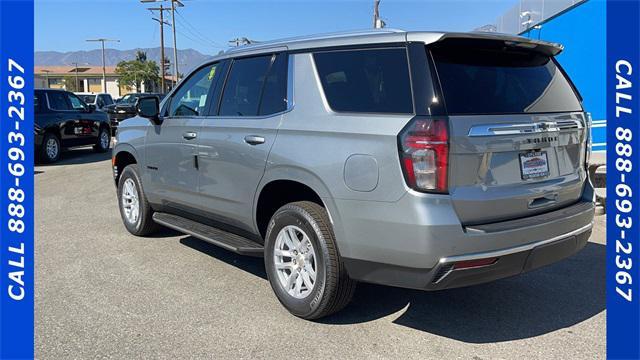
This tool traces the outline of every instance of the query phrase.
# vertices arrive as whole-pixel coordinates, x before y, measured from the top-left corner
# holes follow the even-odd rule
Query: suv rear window
[[[314,59],[327,101],[334,111],[349,112],[380,113],[413,113],[413,108],[411,88],[406,52],[406,48],[384,48],[377,49],[343,50],[313,53]]]
[[[569,82],[551,57],[531,50],[507,47],[501,42],[479,42],[483,46],[478,46],[468,42],[464,43],[450,42],[445,41],[430,47],[441,85],[447,110],[451,114],[502,114],[563,112],[582,111],[580,101]]]

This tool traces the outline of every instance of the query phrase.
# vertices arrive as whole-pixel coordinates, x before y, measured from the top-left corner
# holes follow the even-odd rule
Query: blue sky
[[[206,54],[213,54],[228,47],[228,40],[237,37],[246,37],[256,40],[264,40],[316,33],[371,28],[373,0],[346,0],[340,1],[304,0],[290,1],[274,0],[183,0],[186,6],[180,9],[176,17],[179,49],[192,48]],[[108,47],[122,49],[153,47],[159,46],[159,27],[146,8],[160,4],[143,4],[136,0],[35,0],[35,50],[67,51],[96,49],[97,43],[86,43],[85,39],[100,37],[119,39],[120,43],[111,43]],[[433,30],[468,31],[491,22],[514,4],[516,0],[437,0],[382,0],[380,7],[381,16],[390,27],[408,30]],[[165,27],[165,44],[171,46],[170,27]]]

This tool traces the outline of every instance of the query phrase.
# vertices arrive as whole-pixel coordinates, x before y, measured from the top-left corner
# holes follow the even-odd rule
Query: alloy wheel
[[[109,147],[109,134],[106,132],[108,131],[103,130],[100,135],[100,144],[103,149],[108,149]]]
[[[49,159],[56,159],[58,155],[59,151],[59,146],[57,140],[52,137],[47,140],[46,147],[46,152]]]
[[[131,178],[127,178],[123,184],[122,195],[122,205],[125,217],[129,223],[134,224],[138,221],[140,211],[139,208],[139,197],[135,182]]]
[[[291,296],[298,299],[302,299],[306,297],[313,291],[316,281],[317,267],[315,250],[308,236],[303,230],[296,226],[292,225],[288,225],[281,229],[276,238],[273,258],[278,279],[280,284],[287,293]]]

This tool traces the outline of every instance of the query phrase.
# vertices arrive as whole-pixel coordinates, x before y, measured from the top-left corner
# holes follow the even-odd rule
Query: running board
[[[210,226],[179,216],[167,213],[157,212],[153,214],[153,219],[156,223],[205,241],[239,254],[259,257],[263,257],[264,248],[261,244],[241,236]]]

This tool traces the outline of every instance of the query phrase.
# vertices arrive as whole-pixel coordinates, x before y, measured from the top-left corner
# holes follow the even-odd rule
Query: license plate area
[[[519,156],[520,161],[521,179],[526,180],[536,178],[540,178],[549,176],[549,170],[547,152],[545,151],[530,151],[532,152],[520,153]]]

